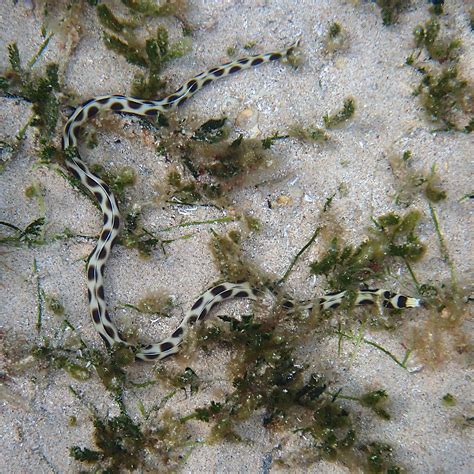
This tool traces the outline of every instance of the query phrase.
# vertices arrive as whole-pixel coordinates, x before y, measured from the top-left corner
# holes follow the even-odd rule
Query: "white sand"
[[[290,139],[274,145],[275,167],[260,175],[269,183],[237,190],[231,196],[237,212],[246,211],[263,222],[263,230],[244,241],[245,255],[270,274],[281,275],[320,222],[322,203],[344,183],[346,194],[337,193],[332,206],[348,242],[359,243],[372,217],[397,208],[394,203],[397,183],[389,167],[389,156],[411,149],[420,170],[428,171],[435,164],[449,198],[435,207],[460,281],[464,283],[472,266],[472,203],[458,200],[472,189],[472,135],[457,133],[432,133],[418,100],[411,95],[421,76],[403,63],[412,50],[412,30],[429,17],[425,1],[416,1],[395,26],[383,27],[377,7],[372,2],[312,1],[202,1],[194,2],[186,17],[194,27],[192,52],[170,63],[164,74],[173,87],[211,66],[227,61],[226,48],[236,46],[240,56],[244,43],[256,41],[255,52],[279,49],[302,36],[305,61],[297,71],[280,64],[267,65],[223,80],[201,91],[177,115],[204,120],[225,115],[232,121],[247,107],[256,113],[262,138],[297,123],[321,125],[322,114],[339,109],[345,97],[353,96],[358,106],[355,120],[331,133],[332,141],[324,146]],[[461,421],[472,415],[472,377],[463,356],[455,353],[436,368],[422,367],[410,374],[379,351],[363,344],[352,363],[350,343],[338,358],[336,336],[330,336],[318,347],[303,347],[301,358],[314,371],[328,373],[334,384],[352,395],[384,387],[390,396],[392,421],[381,422],[362,409],[349,405],[358,414],[355,424],[361,437],[389,442],[395,447],[394,460],[414,472],[474,472],[471,431]],[[82,467],[67,455],[70,445],[93,447],[89,414],[67,388],[72,385],[103,414],[117,414],[117,406],[96,378],[80,384],[61,371],[37,371],[13,372],[5,385],[12,398],[2,401],[0,433],[0,472],[78,472]],[[208,251],[209,228],[196,226],[193,239],[177,241],[169,245],[165,256],[158,250],[145,262],[132,250],[117,246],[107,267],[106,287],[108,302],[123,328],[133,320],[143,340],[153,341],[168,333],[197,296],[220,277]],[[31,268],[36,257],[43,292],[57,296],[65,307],[67,317],[90,347],[103,348],[87,314],[83,258],[91,251],[94,241],[77,238],[31,248],[1,248],[0,325],[6,348],[21,337],[30,344],[36,341],[36,283]],[[53,170],[37,166],[35,129],[29,128],[21,151],[0,175],[0,219],[22,228],[43,214],[37,201],[25,198],[24,189],[35,182],[43,187],[48,236],[69,228],[73,233],[96,236],[102,221],[97,209]],[[142,137],[143,131],[134,119],[123,118],[126,129],[118,144],[109,132],[99,133],[99,147],[83,154],[86,161],[102,160],[106,166],[129,165],[136,169],[139,181],[129,194],[133,200],[150,204],[144,215],[146,227],[153,230],[187,220],[205,220],[229,214],[201,207],[184,216],[178,208],[153,204],[157,185],[171,167]],[[77,95],[78,102],[100,94],[127,93],[136,68],[104,47],[95,15],[89,7],[81,20],[82,36],[77,48],[65,63],[66,35],[55,35],[35,68],[40,69],[49,61],[59,61],[64,72],[63,84]],[[197,447],[182,468],[186,472],[266,472],[271,452],[276,459],[280,442],[283,455],[299,444],[298,436],[281,438],[265,431],[257,414],[241,431],[253,444],[225,444]],[[24,59],[32,57],[41,42],[41,14],[4,0],[0,5],[0,68],[8,66],[6,45],[15,40]],[[218,399],[230,388],[222,369],[230,354],[218,351],[209,356],[199,352],[194,360],[169,360],[165,364],[191,365],[206,384],[194,398],[177,395],[166,405],[183,416],[212,399]],[[425,199],[417,198],[413,206],[424,213],[420,232],[428,253],[415,270],[420,281],[438,283],[449,280],[449,268],[440,258],[438,243]],[[145,293],[163,289],[174,296],[179,309],[172,320],[155,321],[115,307],[119,302],[136,303]],[[456,0],[445,7],[452,33],[464,43],[460,67],[466,77],[474,77],[474,42],[464,1]],[[322,254],[322,241],[318,238],[290,278],[289,286],[299,298],[324,293],[323,280],[312,281],[307,264]],[[31,114],[25,101],[2,98],[0,102],[0,140],[12,139]],[[331,21],[337,21],[349,32],[349,50],[329,57],[323,54],[323,37]],[[158,385],[126,392],[125,402],[138,422],[138,400],[148,409],[168,392]],[[409,324],[395,333],[367,333],[369,337],[398,354],[403,354]],[[414,291],[409,275],[403,267],[388,284],[390,288]],[[62,320],[46,311],[41,334],[52,339]],[[312,465],[311,472],[347,472],[342,465],[324,463]],[[426,309],[403,313],[411,324],[428,317]],[[289,205],[268,209],[267,200],[275,201],[281,194],[293,198]],[[169,18],[166,23],[174,40],[180,37],[180,22]],[[136,366],[138,380],[152,377],[152,365]],[[459,400],[455,407],[446,408],[440,399],[449,391]],[[206,437],[205,425],[194,423],[195,437]],[[233,224],[212,226],[217,231],[235,228]],[[77,428],[67,426],[72,415],[79,419]],[[410,368],[417,366],[416,355]]]

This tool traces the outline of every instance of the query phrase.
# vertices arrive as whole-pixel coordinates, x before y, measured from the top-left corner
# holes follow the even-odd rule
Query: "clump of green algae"
[[[415,90],[414,94],[419,97],[430,121],[441,126],[445,130],[456,130],[468,133],[474,129],[474,84],[463,78],[458,66],[461,43],[458,39],[452,39],[441,36],[441,23],[438,18],[432,17],[423,25],[418,25],[414,31],[416,51],[407,58],[407,64],[414,66],[423,76],[419,85]],[[422,54],[427,55],[427,60],[423,61],[419,59]]]
[[[159,7],[149,3],[129,1],[124,3],[138,18],[131,20],[119,19],[106,4],[98,4],[97,9],[98,19],[104,28],[110,31],[104,31],[104,42],[106,47],[125,57],[129,63],[146,68],[146,74],[138,73],[135,77],[131,90],[132,95],[143,98],[156,98],[158,91],[164,88],[165,84],[160,75],[165,64],[172,59],[183,56],[189,50],[190,44],[187,39],[180,40],[173,45],[169,45],[168,32],[164,26],[158,26],[155,35],[150,37],[143,41],[138,38],[136,30],[148,16],[166,16],[182,14],[186,7],[185,2],[166,3]]]
[[[421,259],[426,249],[416,234],[415,229],[421,217],[420,213],[416,211],[410,211],[402,217],[394,213],[390,213],[374,220],[374,228],[372,228],[370,237],[357,247],[347,245],[341,248],[338,237],[331,239],[330,247],[322,257],[311,265],[311,272],[316,275],[325,275],[328,281],[329,288],[333,290],[354,289],[368,279],[380,277],[386,269],[386,259],[397,257],[409,262],[415,262]]]
[[[32,104],[33,115],[27,124],[35,127],[39,130],[40,154],[49,154],[54,148],[52,141],[56,131],[59,114],[60,103],[58,97],[60,91],[59,74],[59,66],[55,63],[47,64],[43,74],[34,73],[33,68],[35,61],[30,61],[25,67],[22,63],[19,50],[16,43],[12,43],[7,46],[10,66],[0,77],[0,88],[7,96],[20,97]],[[24,131],[21,136],[17,136],[17,140],[21,141]]]
[[[376,4],[380,7],[383,24],[386,26],[391,25],[397,22],[400,13],[410,5],[411,0],[376,0]]]

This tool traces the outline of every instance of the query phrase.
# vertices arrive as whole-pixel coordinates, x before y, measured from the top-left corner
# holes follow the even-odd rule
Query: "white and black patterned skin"
[[[211,69],[198,75],[191,79],[174,93],[160,100],[147,100],[119,95],[110,95],[93,98],[78,107],[66,123],[63,134],[63,148],[77,147],[81,126],[103,110],[152,117],[160,113],[176,108],[202,88],[216,79],[265,63],[289,57],[300,42],[296,42],[284,51],[246,57]],[[66,165],[69,170],[97,199],[103,213],[103,226],[97,245],[89,256],[87,268],[89,309],[94,326],[108,346],[118,343],[126,344],[107,312],[104,289],[104,267],[119,232],[120,224],[120,215],[116,199],[105,182],[91,172],[76,152],[66,154]],[[255,300],[261,291],[251,288],[248,283],[230,283],[226,282],[212,288],[201,295],[183,319],[172,335],[154,344],[137,349],[136,358],[142,360],[159,360],[177,352],[189,328],[206,317],[214,306],[223,301],[235,298],[247,298]],[[362,290],[357,294],[356,304],[372,304],[380,300],[384,306],[394,308],[414,307],[420,305],[418,300],[384,290]],[[346,292],[340,292],[322,297],[318,303],[323,309],[334,308],[340,304]],[[290,312],[294,303],[289,300],[282,304]],[[304,307],[311,310],[312,303]]]

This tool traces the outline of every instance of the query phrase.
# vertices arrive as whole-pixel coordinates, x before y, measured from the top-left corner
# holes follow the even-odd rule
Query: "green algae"
[[[376,4],[380,7],[382,19],[384,25],[387,26],[391,25],[397,22],[399,17],[400,13],[407,8],[410,4],[412,0],[376,0]]]
[[[369,278],[374,279],[383,275],[389,259],[397,257],[409,262],[415,262],[421,259],[425,251],[424,246],[415,232],[416,227],[421,217],[420,213],[416,211],[409,211],[403,216],[393,213],[389,213],[374,220],[374,227],[370,229],[370,236],[357,247],[340,244],[340,239],[336,236],[332,238],[329,248],[318,261],[311,263],[311,272],[316,275],[324,275],[327,279],[330,289],[338,290],[355,288]]]
[[[65,309],[63,305],[59,299],[55,296],[49,295],[45,295],[46,307],[57,316],[63,316],[65,312]]]
[[[327,113],[323,116],[323,120],[325,125],[327,129],[335,128],[348,120],[353,117],[356,109],[355,102],[354,98],[348,98],[344,100],[342,109],[332,114]]]
[[[229,139],[230,130],[226,123],[226,117],[215,119],[210,119],[194,129],[193,133],[189,136],[183,137],[176,145],[176,136],[171,132],[170,138],[165,138],[161,145],[163,153],[169,154],[181,161],[184,171],[173,169],[169,172],[166,180],[169,187],[163,192],[168,196],[167,200],[187,204],[202,202],[219,207],[226,204],[226,194],[235,187],[242,187],[253,173],[268,164],[271,158],[268,148],[272,145],[267,140],[245,139],[241,134],[233,140]]]
[[[20,228],[10,223],[0,221],[0,225],[8,228],[14,231],[14,235],[0,235],[0,243],[4,244],[17,245],[23,244],[29,247],[35,245],[40,245],[45,243],[44,236],[44,227],[46,221],[44,217],[41,217],[34,220],[23,229]]]
[[[415,52],[407,58],[407,63],[415,68],[422,74],[422,78],[414,93],[419,99],[430,121],[435,124],[440,125],[442,130],[456,130],[468,133],[472,132],[472,125],[473,121],[472,110],[474,98],[474,86],[472,82],[462,77],[458,64],[462,45],[459,39],[448,37],[444,34],[441,21],[437,17],[432,17],[423,25],[418,25],[414,31],[414,36],[416,48]],[[422,53],[427,54],[430,61],[422,61],[418,59]]]
[[[51,141],[55,133],[58,120],[60,103],[58,97],[60,91],[59,74],[59,68],[58,64],[52,63],[47,64],[43,74],[35,73],[32,69],[36,62],[37,57],[41,54],[41,48],[29,62],[26,67],[23,66],[18,47],[16,43],[12,43],[7,46],[10,68],[2,72],[1,81],[2,88],[4,92],[11,96],[21,97],[32,104],[33,117],[28,121],[28,126],[33,126],[39,129],[40,135],[40,144],[42,149],[51,145]],[[17,138],[21,141],[21,136]]]
[[[452,407],[456,405],[457,403],[456,399],[452,394],[448,393],[442,397],[443,404],[447,407]]]
[[[329,26],[326,35],[324,39],[325,51],[326,54],[332,54],[338,51],[342,51],[347,49],[349,45],[348,32],[337,22],[332,22]]]
[[[167,62],[171,60],[182,56],[190,50],[190,41],[186,37],[173,44],[169,43],[167,30],[163,25],[157,26],[155,34],[143,40],[138,36],[136,30],[148,16],[165,16],[183,14],[185,7],[185,2],[165,3],[159,6],[146,1],[124,1],[123,3],[138,17],[131,20],[125,19],[119,19],[107,5],[101,3],[97,7],[98,20],[105,29],[103,36],[104,43],[107,48],[121,55],[130,63],[145,69],[145,73],[137,72],[131,86],[131,95],[145,99],[156,98],[158,92],[164,88],[166,84],[160,76]]]

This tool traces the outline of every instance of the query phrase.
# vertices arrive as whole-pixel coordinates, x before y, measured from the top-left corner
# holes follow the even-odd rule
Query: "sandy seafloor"
[[[321,125],[322,114],[339,109],[345,97],[354,96],[358,107],[354,120],[331,133],[331,142],[321,145],[288,139],[273,146],[274,165],[258,175],[263,184],[245,186],[232,192],[233,208],[261,219],[263,229],[244,240],[245,255],[265,271],[280,276],[318,225],[323,202],[344,182],[346,193],[336,193],[332,210],[340,222],[346,242],[359,243],[372,218],[397,208],[393,201],[398,184],[389,166],[389,156],[411,149],[418,168],[426,172],[435,164],[449,198],[435,206],[459,280],[465,284],[472,266],[472,202],[459,200],[472,190],[473,135],[458,133],[434,133],[412,91],[421,78],[415,70],[403,64],[413,48],[412,29],[429,18],[427,2],[415,1],[394,26],[383,27],[378,9],[372,2],[316,1],[200,1],[191,2],[186,18],[194,29],[190,53],[169,63],[164,74],[173,88],[204,69],[227,61],[227,47],[236,45],[239,55],[248,41],[256,41],[255,52],[279,49],[301,36],[304,60],[298,71],[281,64],[267,65],[218,82],[198,93],[177,115],[201,121],[226,115],[233,126],[240,112],[251,108],[255,122],[242,125],[241,133],[264,137],[297,123]],[[351,406],[361,439],[378,439],[394,445],[394,460],[413,473],[474,473],[472,428],[462,422],[472,415],[472,374],[465,354],[458,355],[453,347],[436,368],[423,365],[414,355],[405,371],[375,348],[362,344],[353,360],[351,343],[337,356],[337,336],[329,336],[315,346],[304,344],[298,357],[314,372],[324,372],[348,394],[384,387],[390,395],[392,420],[383,423],[363,409]],[[78,472],[82,467],[67,454],[72,445],[92,447],[92,425],[87,410],[67,388],[72,385],[103,414],[117,414],[117,407],[96,377],[81,384],[60,370],[36,371],[34,361],[28,370],[7,376],[0,411],[0,472],[13,473]],[[210,229],[204,226],[193,228],[194,237],[169,244],[166,256],[157,249],[148,261],[139,258],[136,251],[117,246],[107,267],[106,284],[108,302],[122,327],[136,327],[141,339],[153,342],[169,332],[198,295],[220,278],[209,251]],[[57,296],[65,307],[67,317],[90,347],[104,348],[88,318],[83,259],[93,247],[93,239],[74,238],[34,247],[2,247],[0,255],[0,326],[5,347],[14,340],[32,344],[41,340],[36,333],[36,283],[32,268],[35,257],[44,293]],[[51,169],[36,166],[37,135],[30,126],[20,152],[0,175],[0,219],[22,228],[44,213],[49,237],[68,228],[75,234],[94,236],[100,231],[101,217],[94,205]],[[141,140],[142,130],[136,119],[122,118],[124,132],[118,141],[109,132],[99,133],[99,147],[84,152],[84,160],[103,160],[105,166],[132,165],[139,179],[128,195],[147,205],[143,223],[152,230],[185,221],[218,218],[231,212],[202,207],[189,210],[156,204],[157,186],[172,166],[156,153],[154,140]],[[104,47],[95,14],[91,8],[79,21],[82,26],[79,44],[69,56],[66,35],[56,34],[35,67],[41,69],[48,61],[60,62],[63,84],[77,95],[78,103],[96,95],[127,92],[136,68]],[[258,413],[242,427],[242,435],[252,443],[197,446],[181,469],[185,472],[266,472],[278,470],[270,460],[307,444],[297,436],[281,436],[265,431]],[[23,58],[31,58],[41,42],[42,15],[26,8],[24,2],[0,2],[0,69],[8,66],[6,44],[16,41]],[[205,383],[196,397],[175,396],[166,406],[183,415],[222,395],[229,386],[222,368],[231,355],[223,348],[208,355],[198,351],[195,358],[165,361],[180,367],[191,366]],[[414,268],[420,281],[438,283],[449,280],[449,268],[442,260],[426,200],[416,196],[413,206],[424,214],[419,231],[428,254]],[[474,38],[469,26],[467,0],[445,2],[451,33],[463,41],[460,67],[465,77],[474,78]],[[116,302],[136,302],[149,291],[164,290],[174,296],[177,308],[173,318],[153,321],[116,307]],[[318,238],[299,264],[287,286],[300,299],[324,293],[323,280],[310,278],[307,265],[321,254],[321,242]],[[31,113],[27,102],[0,97],[0,140],[16,135]],[[407,323],[394,333],[380,332],[366,335],[400,355],[410,327],[428,317],[425,308],[403,313]],[[349,33],[349,49],[334,55],[323,55],[323,37],[331,21],[338,21]],[[158,385],[126,392],[125,401],[137,422],[139,400],[148,408],[163,397],[167,391]],[[395,273],[384,285],[410,293],[415,290],[405,267],[394,265]],[[293,472],[349,472],[344,465],[321,462],[306,470],[295,465]],[[41,336],[53,338],[62,321],[46,310]],[[38,182],[44,190],[44,209],[24,194],[25,187]],[[131,367],[139,381],[152,377],[152,364]],[[172,39],[181,37],[181,22],[166,19]],[[458,401],[451,409],[443,405],[441,399],[449,391]],[[194,423],[195,437],[206,437],[206,425]],[[267,207],[281,195],[292,198],[286,205]],[[220,232],[237,227],[232,224],[212,226]],[[69,417],[77,416],[78,426],[69,427]],[[244,303],[234,306],[241,312],[250,308]]]

